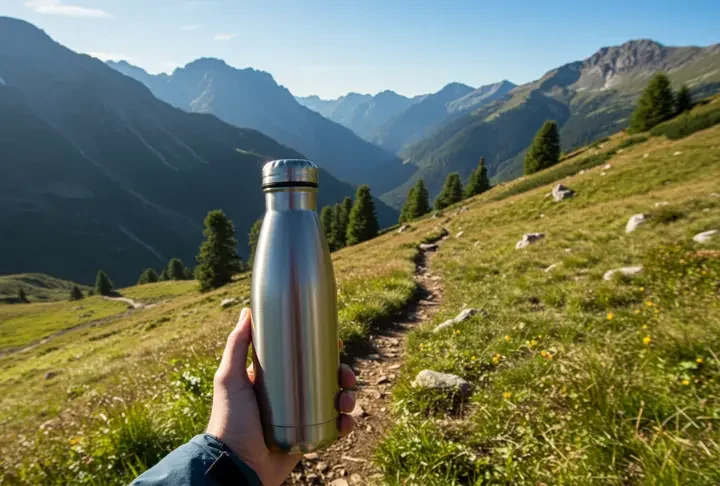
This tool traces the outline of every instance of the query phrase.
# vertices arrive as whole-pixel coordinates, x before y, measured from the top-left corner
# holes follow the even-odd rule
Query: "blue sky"
[[[125,59],[152,72],[169,71],[199,57],[218,57],[237,67],[251,67],[269,72],[296,95],[316,94],[329,99],[350,92],[375,93],[389,88],[407,96],[436,91],[449,82],[459,81],[476,87],[506,78],[518,84],[538,78],[546,71],[564,63],[588,57],[599,48],[637,38],[651,38],[668,45],[705,45],[720,42],[720,0],[706,1],[522,1],[387,0],[356,2],[344,0],[326,1],[275,0],[255,1],[232,0],[0,0],[0,14],[28,20],[71,49],[104,58]]]

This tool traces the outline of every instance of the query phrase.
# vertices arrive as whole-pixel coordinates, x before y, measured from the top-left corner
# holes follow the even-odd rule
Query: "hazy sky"
[[[553,67],[589,56],[599,48],[638,38],[651,38],[668,45],[705,45],[720,42],[720,0],[696,1],[657,1],[605,0],[601,2],[536,0],[520,1],[387,0],[356,2],[346,0],[320,1],[280,0],[249,1],[237,0],[0,0],[0,14],[28,20],[71,49],[105,59],[124,59],[151,72],[169,71],[199,57],[218,57],[237,67],[251,67],[267,71],[296,95],[317,94],[324,98],[340,96],[350,91],[373,93],[388,89],[407,95],[431,92],[454,80],[475,86],[506,79],[520,84],[537,78]]]

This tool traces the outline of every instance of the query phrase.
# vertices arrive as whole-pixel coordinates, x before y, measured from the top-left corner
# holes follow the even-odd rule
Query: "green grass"
[[[44,302],[62,300],[68,300],[70,295],[70,290],[75,283],[70,281],[64,280],[44,274],[34,273],[20,274],[0,276],[0,306],[4,303],[11,303],[16,301],[19,288],[23,289],[29,302]],[[78,285],[86,294],[89,287]]]
[[[674,140],[680,139],[688,136],[698,131],[703,130],[720,123],[720,100],[716,99],[709,103],[701,105],[690,111],[678,116],[655,127],[650,130],[650,134],[654,136],[665,136],[669,139]]]
[[[380,444],[375,458],[389,484],[455,485],[476,484],[717,484],[720,480],[720,300],[717,293],[720,280],[720,239],[701,246],[691,240],[694,233],[720,228],[720,198],[712,196],[720,179],[720,154],[711,148],[720,144],[720,126],[673,143],[656,138],[631,144],[608,160],[614,166],[602,177],[597,169],[573,177],[566,183],[578,193],[575,198],[557,204],[545,198],[550,185],[496,202],[490,193],[467,203],[471,210],[460,214],[449,224],[450,233],[463,230],[463,237],[446,240],[431,264],[444,281],[444,299],[439,313],[426,326],[410,333],[408,361],[392,395],[395,426]],[[442,394],[429,394],[410,385],[417,372],[425,368],[461,375],[473,384],[473,395],[464,402]],[[485,313],[434,335],[432,328],[467,306],[484,309]],[[607,269],[642,264],[644,271],[633,278],[602,279]],[[546,238],[522,250],[513,248],[524,232],[544,231]],[[649,222],[628,235],[623,228],[630,215],[642,212],[650,216]],[[655,208],[660,201],[670,204]]]

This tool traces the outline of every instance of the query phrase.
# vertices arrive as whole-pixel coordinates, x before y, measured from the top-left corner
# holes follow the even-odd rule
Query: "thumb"
[[[246,369],[246,365],[251,339],[251,313],[249,308],[243,308],[240,315],[239,321],[228,337],[227,343],[218,369],[216,375],[216,379],[225,385],[250,385]]]

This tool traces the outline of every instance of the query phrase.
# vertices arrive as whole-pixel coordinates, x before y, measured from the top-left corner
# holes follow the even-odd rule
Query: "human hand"
[[[229,447],[236,455],[256,472],[264,485],[280,485],[289,475],[302,456],[301,454],[291,454],[269,450],[265,445],[256,395],[253,386],[255,376],[252,365],[246,369],[249,347],[251,340],[251,314],[249,308],[243,308],[238,323],[230,334],[219,366],[214,379],[213,405],[207,433],[214,435]],[[347,390],[355,385],[355,376],[348,366],[342,364],[339,373],[339,385],[344,390],[339,393],[336,406],[341,414],[338,419],[338,429],[341,436],[348,435],[356,424],[348,414],[355,406],[355,396]]]

